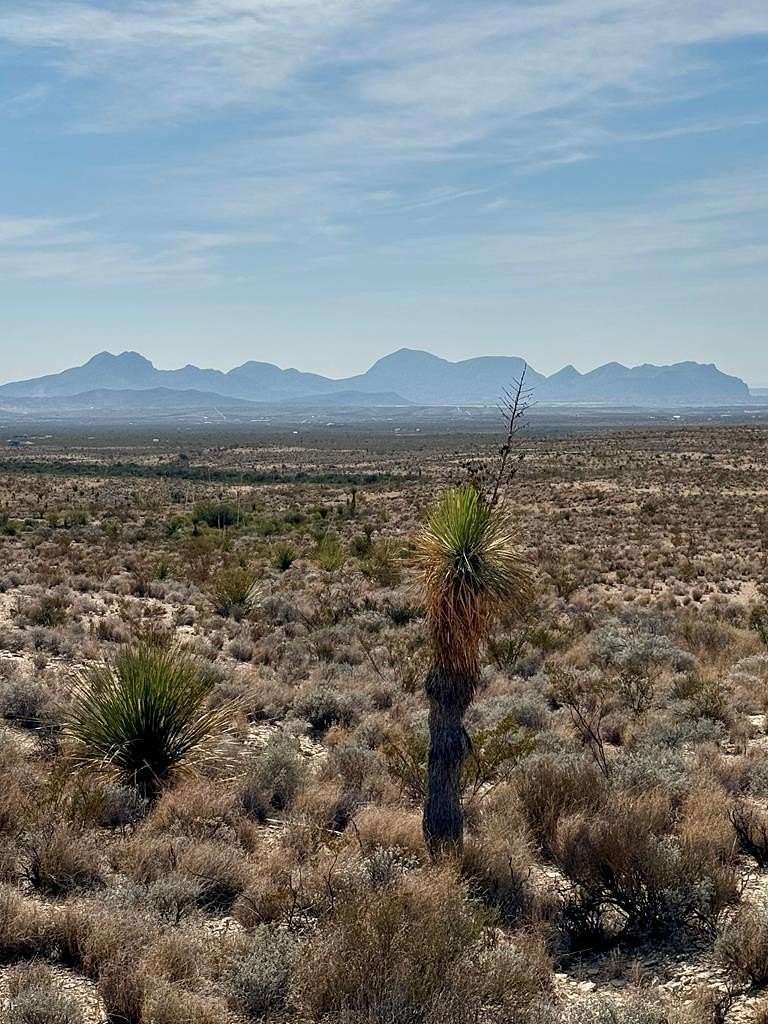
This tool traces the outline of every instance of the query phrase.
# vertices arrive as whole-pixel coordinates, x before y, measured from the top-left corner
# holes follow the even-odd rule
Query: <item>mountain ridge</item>
[[[646,363],[631,367],[613,361],[581,374],[571,363],[549,376],[539,373],[518,356],[480,356],[452,362],[424,350],[401,348],[378,359],[365,373],[337,379],[252,359],[227,371],[188,364],[178,369],[161,370],[138,351],[99,352],[83,364],[60,372],[0,385],[0,399],[66,399],[96,391],[144,391],[164,388],[173,391],[190,391],[263,404],[319,399],[332,406],[334,395],[385,396],[394,404],[437,406],[496,404],[503,389],[509,387],[527,365],[526,380],[539,403],[618,405],[734,405],[750,401],[750,391],[742,379],[721,372],[716,365],[688,361],[662,366]]]

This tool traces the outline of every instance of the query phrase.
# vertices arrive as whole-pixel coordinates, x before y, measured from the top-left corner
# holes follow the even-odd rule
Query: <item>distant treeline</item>
[[[102,463],[94,462],[73,462],[62,460],[38,461],[22,459],[0,460],[0,473],[27,475],[82,476],[118,478],[183,479],[202,483],[243,484],[251,485],[285,483],[324,484],[350,487],[400,482],[417,479],[417,474],[367,473],[348,473],[336,471],[312,472],[308,471],[244,470],[198,467],[170,464],[147,465],[129,462]]]

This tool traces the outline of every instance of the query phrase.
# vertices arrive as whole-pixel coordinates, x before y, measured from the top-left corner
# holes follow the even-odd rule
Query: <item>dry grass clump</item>
[[[50,920],[39,905],[26,899],[13,889],[3,886],[0,890],[0,962],[7,962],[23,958],[28,959],[46,956],[51,949],[53,941],[53,931]]]
[[[39,961],[15,967],[9,976],[8,983],[10,1002],[4,1019],[7,1024],[84,1024],[84,1017],[75,999],[61,991],[60,981],[54,975],[50,967]]]
[[[472,904],[463,888],[450,871],[432,871],[425,874],[404,875],[380,891],[347,900],[309,944],[298,966],[295,985],[295,999],[300,1010],[316,1021],[332,1014],[350,1014],[361,1021],[425,1020],[449,995],[462,976],[461,967],[482,938],[484,921],[478,907]]]
[[[31,885],[40,892],[49,896],[60,896],[79,891],[98,888],[105,883],[100,853],[93,838],[59,823],[39,830],[27,843],[28,856],[25,873]]]
[[[724,964],[739,976],[760,987],[768,983],[768,919],[764,910],[753,907],[742,907],[725,924],[718,935],[715,949],[717,955]]]

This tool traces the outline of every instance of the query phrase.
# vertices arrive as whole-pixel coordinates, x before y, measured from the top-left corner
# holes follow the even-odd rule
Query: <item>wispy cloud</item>
[[[664,190],[642,203],[625,204],[609,210],[542,216],[524,218],[518,228],[489,230],[486,223],[454,235],[425,236],[381,247],[382,258],[397,261],[407,257],[412,268],[419,263],[439,268],[450,277],[460,266],[471,283],[474,275],[487,275],[493,268],[509,289],[545,285],[614,284],[630,275],[636,277],[718,279],[731,268],[768,268],[768,167],[689,183],[684,191]]]
[[[36,218],[0,217],[0,273],[6,278],[34,280],[60,280],[96,284],[115,283],[129,284],[141,281],[214,277],[222,260],[228,251],[244,246],[259,246],[271,242],[271,236],[262,233],[202,232],[184,231],[131,241],[116,239],[94,229],[90,222]]]
[[[341,150],[350,144],[404,157],[469,145],[522,120],[583,107],[608,109],[617,103],[665,101],[700,80],[711,61],[702,47],[768,31],[768,7],[760,0],[688,0],[684,5],[652,0],[562,0],[545,3],[500,3],[495,0],[450,3],[440,0],[193,0],[85,2],[81,0],[11,0],[0,18],[0,40],[44,64],[58,79],[98,81],[99,93],[89,92],[86,105],[75,102],[68,115],[83,128],[115,129],[145,122],[204,116],[228,106],[269,109],[287,130]]]

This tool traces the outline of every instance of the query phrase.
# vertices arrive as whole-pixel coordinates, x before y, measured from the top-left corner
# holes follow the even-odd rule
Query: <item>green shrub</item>
[[[272,564],[279,572],[286,572],[297,558],[297,551],[289,544],[284,542],[275,545],[272,549],[271,556]]]
[[[337,535],[333,533],[324,533],[317,542],[313,554],[313,558],[320,567],[326,571],[331,572],[338,570],[344,564],[345,556],[343,547]]]
[[[239,518],[238,510],[229,503],[219,502],[207,502],[196,505],[192,519],[195,524],[202,523],[213,529],[223,529],[237,525]]]
[[[222,568],[214,579],[212,590],[212,596],[217,612],[222,615],[240,620],[251,610],[255,602],[257,595],[258,576],[255,570],[242,566],[234,565]]]
[[[373,544],[365,559],[361,562],[361,569],[365,575],[383,587],[394,587],[398,585],[402,576],[402,569],[400,563],[398,545],[393,539],[382,539]]]
[[[750,615],[750,628],[756,632],[765,646],[768,647],[768,608],[760,606],[753,609]]]
[[[221,730],[231,711],[227,704],[212,710],[207,705],[214,680],[198,660],[177,648],[162,649],[142,642],[120,651],[113,661],[94,666],[80,676],[73,689],[71,705],[65,720],[65,730],[73,743],[73,763],[78,768],[101,771],[115,776],[118,782],[135,787],[144,798],[154,798],[162,784],[173,774],[189,766],[195,756],[205,749],[206,742]]]

